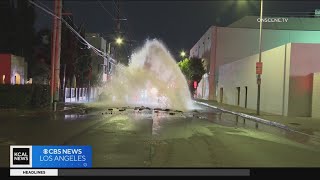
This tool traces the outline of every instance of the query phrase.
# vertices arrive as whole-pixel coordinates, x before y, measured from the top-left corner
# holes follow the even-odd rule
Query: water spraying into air
[[[103,92],[104,97],[102,101],[105,105],[116,106],[141,106],[167,108],[186,111],[193,108],[190,92],[189,93],[187,82],[184,76],[180,70],[176,62],[169,52],[162,43],[157,40],[148,40],[141,49],[132,54],[129,66],[117,65],[116,70],[112,78]]]

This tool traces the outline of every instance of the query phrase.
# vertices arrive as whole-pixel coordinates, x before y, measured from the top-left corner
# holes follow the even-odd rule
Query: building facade
[[[256,22],[258,17],[254,17],[246,18],[246,17],[230,25],[230,27],[223,27],[211,26],[194,46],[190,49],[190,56],[200,58],[208,62],[208,68],[206,76],[203,77],[209,79],[207,80],[203,79],[202,87],[198,88],[208,89],[209,95],[201,94],[201,92],[206,92],[206,90],[202,91],[197,91],[198,97],[199,98],[214,100],[218,100],[217,97],[219,93],[219,89],[217,88],[219,81],[219,67],[221,66],[258,53],[259,51],[259,29],[255,27],[260,23]],[[271,23],[270,24],[264,23],[264,27],[262,35],[262,51],[266,51],[289,43],[320,43],[320,18],[288,18],[287,24],[283,23],[283,25]],[[303,26],[298,22],[303,21]],[[250,20],[251,24],[246,22]],[[206,86],[205,82],[209,82]]]
[[[27,64],[24,59],[23,57],[17,56],[10,54],[0,54],[0,84],[9,84],[13,85],[18,84],[25,84],[27,81]]]

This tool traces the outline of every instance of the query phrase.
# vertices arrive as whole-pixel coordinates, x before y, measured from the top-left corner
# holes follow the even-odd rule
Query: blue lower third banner
[[[91,146],[32,146],[22,146],[16,145],[10,147],[10,167],[20,167],[43,168],[92,168],[92,150]]]

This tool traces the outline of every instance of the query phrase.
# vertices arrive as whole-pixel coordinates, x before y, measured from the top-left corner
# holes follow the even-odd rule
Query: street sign
[[[262,62],[256,62],[256,74],[262,74],[262,66],[263,66]]]

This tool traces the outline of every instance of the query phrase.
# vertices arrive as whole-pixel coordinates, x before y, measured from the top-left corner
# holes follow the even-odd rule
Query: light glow
[[[2,84],[5,84],[5,75],[3,75],[2,78]]]
[[[186,54],[183,50],[180,54],[181,57],[185,57],[186,55]]]
[[[119,45],[123,43],[123,39],[119,37],[116,39],[116,43]]]

